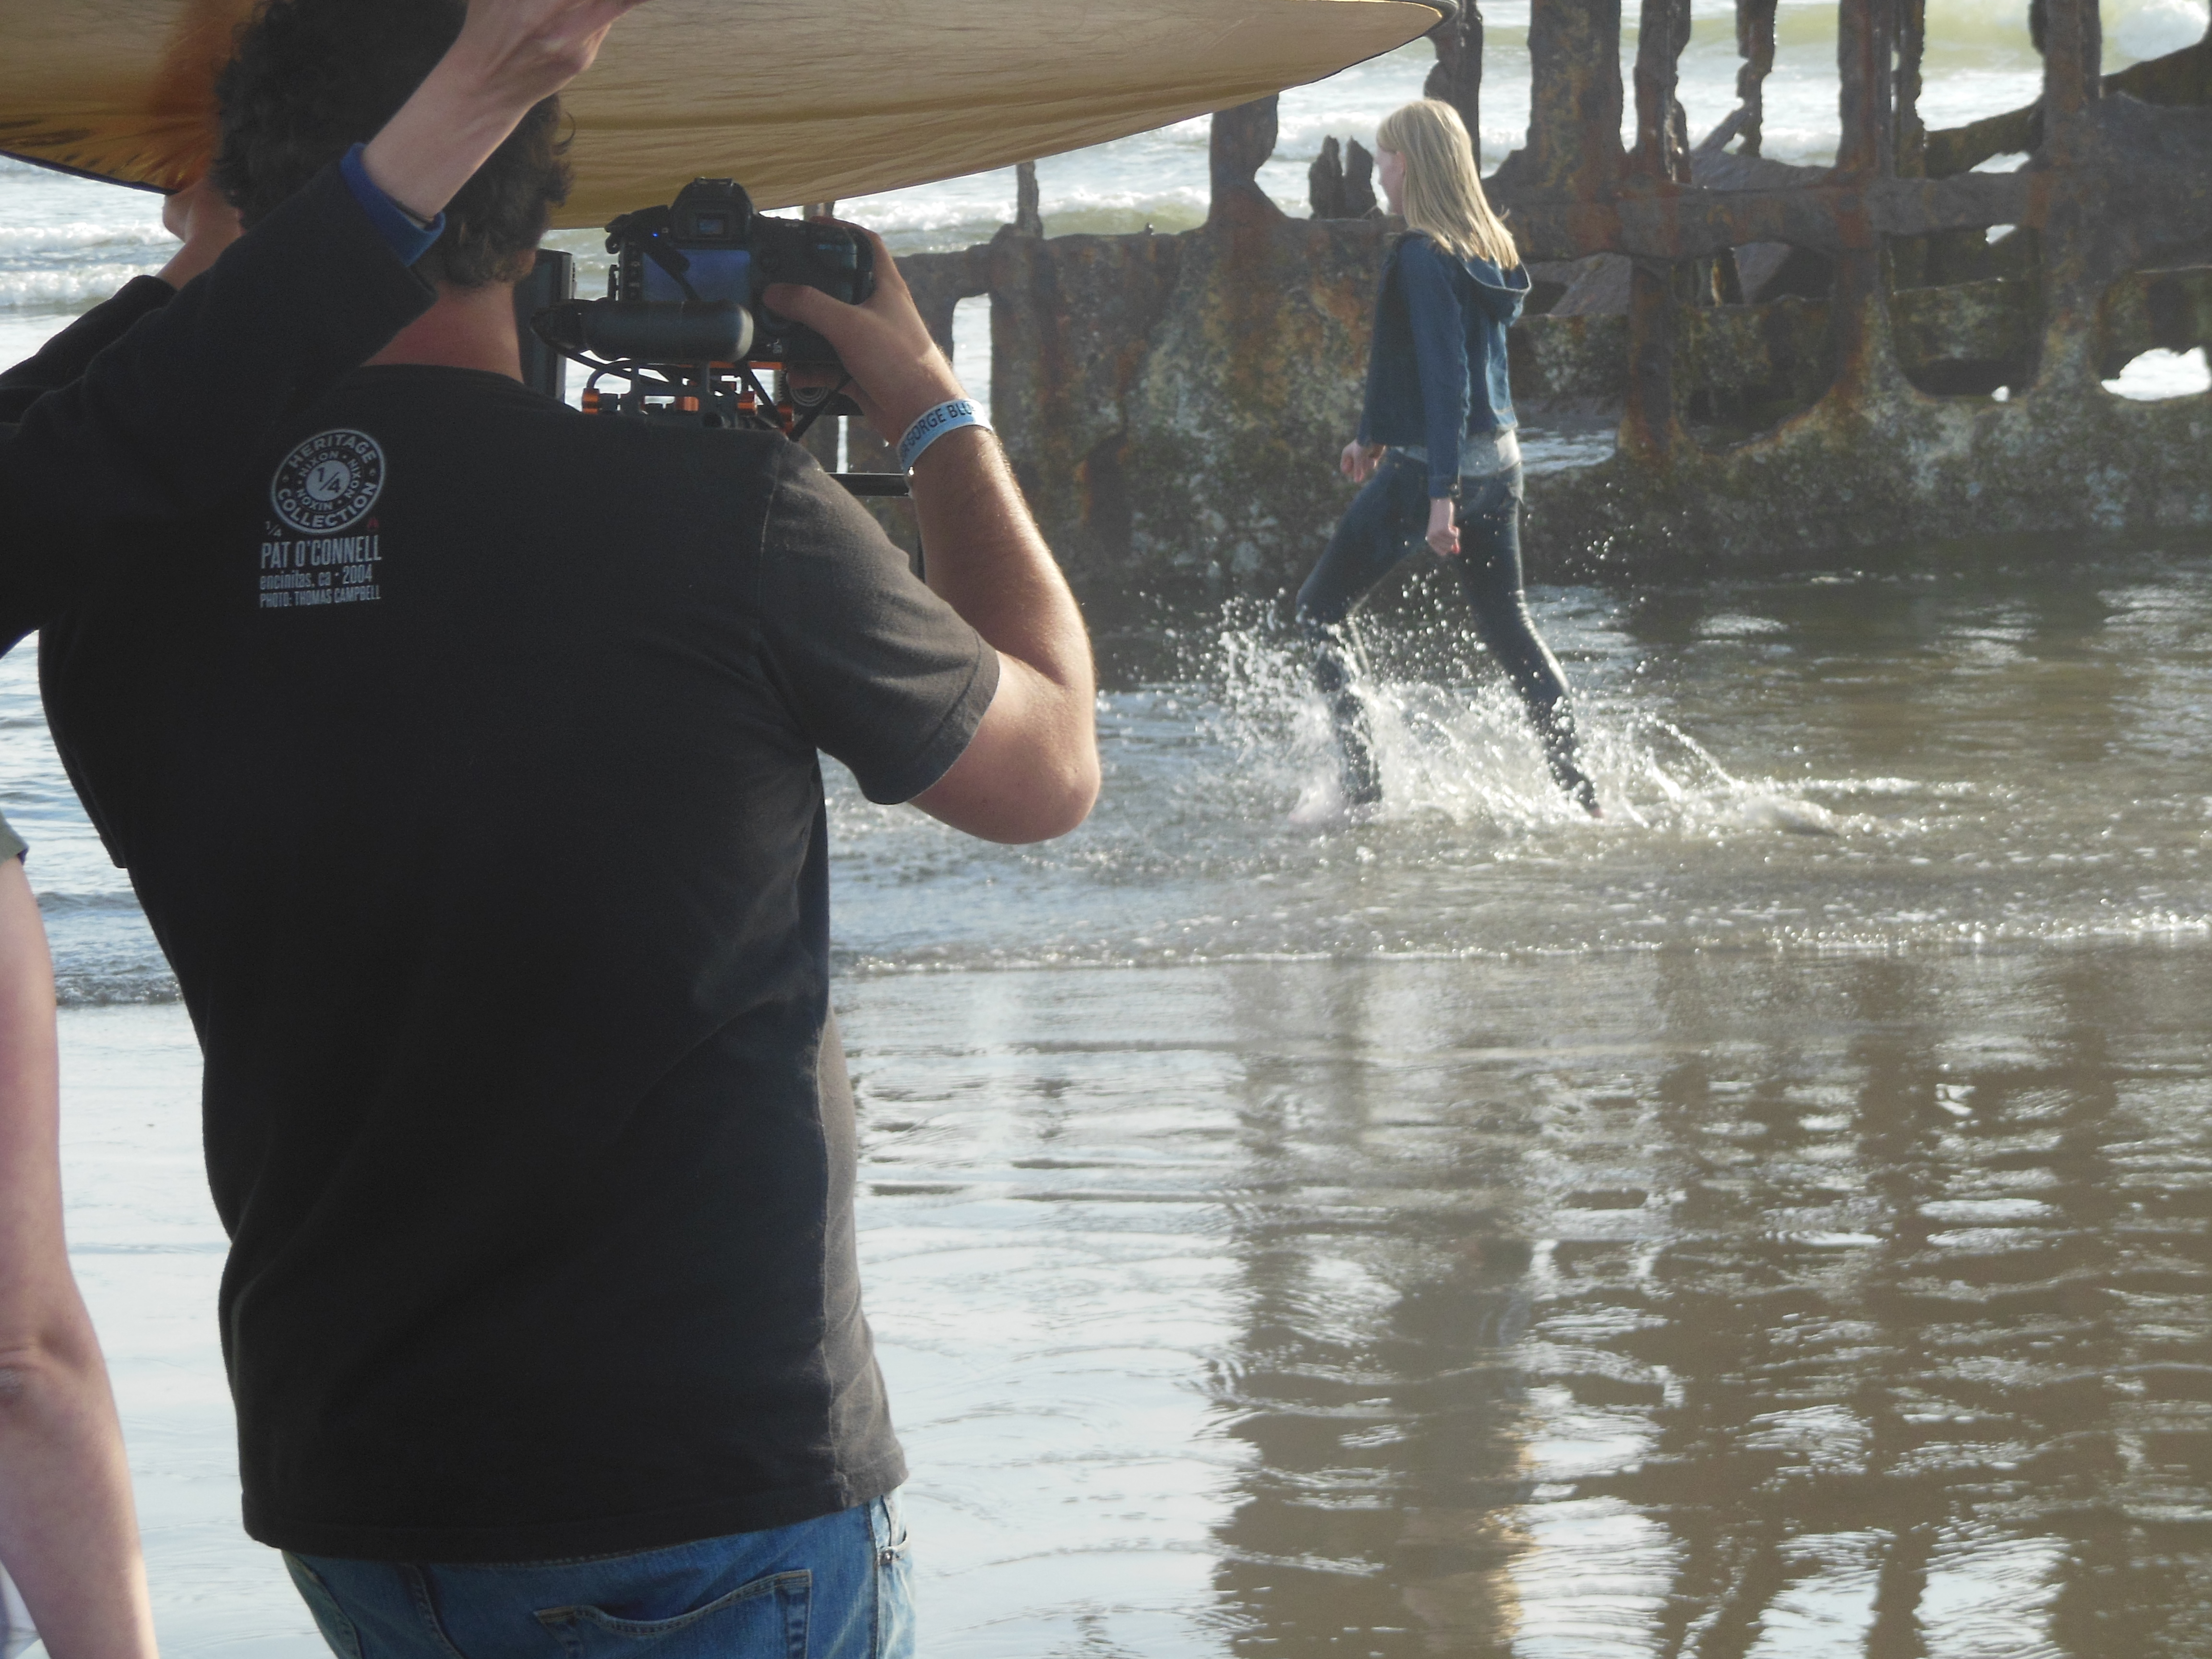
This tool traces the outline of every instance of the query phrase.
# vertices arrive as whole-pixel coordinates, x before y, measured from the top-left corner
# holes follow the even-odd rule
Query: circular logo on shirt
[[[270,501],[278,518],[295,530],[317,536],[343,531],[366,516],[380,495],[385,477],[385,459],[380,446],[369,434],[353,429],[333,429],[315,434],[297,445],[277,467],[270,486]]]

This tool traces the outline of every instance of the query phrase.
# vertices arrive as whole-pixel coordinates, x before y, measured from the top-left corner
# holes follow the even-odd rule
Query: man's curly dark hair
[[[211,173],[249,228],[355,143],[370,139],[408,98],[455,40],[465,15],[465,0],[266,0],[239,33],[235,56],[216,80],[221,140]],[[416,268],[426,276],[465,289],[517,281],[530,270],[534,250],[570,185],[559,99],[554,96],[539,102],[446,209],[445,231]]]

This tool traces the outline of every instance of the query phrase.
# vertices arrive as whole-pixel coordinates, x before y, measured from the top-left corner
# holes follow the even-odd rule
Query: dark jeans
[[[913,1659],[915,1641],[905,1530],[893,1497],[808,1522],[630,1554],[524,1564],[443,1565],[284,1555],[287,1566],[327,1642],[339,1659],[612,1659],[650,1650],[655,1659]]]
[[[1325,553],[1297,594],[1297,619],[1316,648],[1313,683],[1329,701],[1344,758],[1346,799],[1355,803],[1379,798],[1379,781],[1363,711],[1352,689],[1352,664],[1343,624],[1367,592],[1404,557],[1425,547],[1430,504],[1426,465],[1391,450],[1336,526]],[[1558,664],[1535,630],[1523,593],[1519,534],[1522,471],[1517,465],[1500,475],[1464,478],[1456,514],[1462,550],[1453,564],[1473,611],[1475,635],[1508,674],[1537,732],[1555,780],[1586,807],[1595,805],[1595,792],[1581,769],[1569,689]]]

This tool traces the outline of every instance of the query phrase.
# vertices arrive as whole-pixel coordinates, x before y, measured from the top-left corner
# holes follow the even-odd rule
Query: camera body
[[[607,250],[613,257],[607,299],[580,301],[571,297],[568,255],[542,252],[538,270],[517,289],[518,315],[528,304],[530,332],[549,352],[524,354],[534,385],[562,397],[563,359],[592,370],[581,401],[585,412],[687,425],[772,430],[801,440],[819,418],[860,412],[837,388],[848,377],[827,340],[767,307],[764,291],[777,282],[813,286],[848,304],[860,304],[875,292],[873,244],[841,224],[777,219],[756,211],[745,190],[731,179],[700,179],[686,185],[671,204],[622,215],[608,226]],[[855,495],[903,495],[903,474],[833,474]],[[775,370],[775,389],[765,387],[757,371]],[[599,389],[608,378],[627,389]]]
[[[837,367],[835,351],[814,331],[777,316],[763,301],[766,287],[779,282],[813,286],[848,304],[860,304],[874,292],[872,246],[842,225],[780,219],[756,211],[744,188],[732,180],[702,178],[684,186],[670,205],[624,214],[608,226],[608,252],[614,256],[609,298],[650,305],[732,303],[755,319],[748,358],[794,366]]]
[[[609,225],[606,247],[612,257],[607,299],[551,305],[532,318],[534,332],[555,349],[582,361],[585,356],[657,370],[686,372],[707,363],[778,368],[842,373],[835,351],[818,334],[773,312],[763,301],[768,286],[784,282],[814,286],[848,303],[860,304],[875,291],[872,245],[844,226],[775,218],[756,211],[744,187],[729,179],[698,179],[684,187],[672,204],[621,215]]]

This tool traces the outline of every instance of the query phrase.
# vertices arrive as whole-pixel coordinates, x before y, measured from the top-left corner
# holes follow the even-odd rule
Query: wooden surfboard
[[[1087,0],[1052,7],[1030,0],[652,0],[618,24],[595,66],[563,95],[574,125],[575,190],[557,224],[593,227],[705,174],[738,179],[763,208],[858,196],[1045,156],[1165,125],[1312,81],[1405,44],[1436,25],[1438,11],[1407,0]],[[172,190],[204,172],[211,147],[211,82],[252,0],[0,0],[0,152],[147,189]]]

